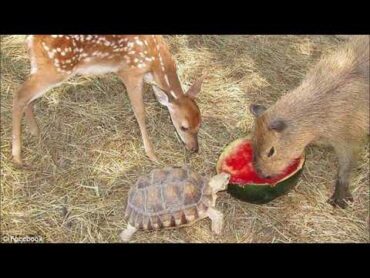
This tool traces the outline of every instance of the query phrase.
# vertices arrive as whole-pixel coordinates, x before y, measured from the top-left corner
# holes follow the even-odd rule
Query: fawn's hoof
[[[23,162],[22,159],[17,158],[13,157],[12,160],[14,167],[17,169],[32,170],[33,168],[29,165]]]
[[[336,193],[335,192],[331,198],[329,198],[327,202],[334,207],[338,206],[343,209],[345,209],[348,205],[349,202],[353,202],[354,201],[352,196],[349,192],[345,194],[347,195],[340,197],[339,195],[338,197]]]
[[[28,130],[28,131],[32,136],[36,138],[40,138],[41,136],[40,131],[38,127],[30,127]]]
[[[153,162],[155,163],[159,163],[159,159],[157,157],[154,153],[147,153],[148,158]]]
[[[15,157],[13,155],[12,160],[12,161],[15,167],[17,168],[21,168],[25,165],[24,164],[21,158]]]

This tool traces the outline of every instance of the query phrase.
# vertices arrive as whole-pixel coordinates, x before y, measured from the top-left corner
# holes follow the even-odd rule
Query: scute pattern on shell
[[[125,216],[130,224],[136,228],[148,230],[166,227],[173,227],[187,224],[202,217],[212,203],[212,192],[209,187],[207,181],[200,175],[187,168],[173,167],[169,167],[162,169],[156,169],[150,172],[149,175],[140,177],[134,186],[130,189]]]

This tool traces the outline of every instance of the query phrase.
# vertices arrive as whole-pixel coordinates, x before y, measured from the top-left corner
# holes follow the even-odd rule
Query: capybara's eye
[[[185,132],[189,129],[187,127],[181,126],[181,130]]]
[[[272,147],[269,151],[267,156],[270,157],[275,153],[274,147]]]

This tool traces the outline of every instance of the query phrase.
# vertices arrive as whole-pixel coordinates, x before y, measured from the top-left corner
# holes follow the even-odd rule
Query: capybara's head
[[[301,156],[305,148],[306,142],[301,142],[299,132],[295,132],[294,127],[289,124],[285,119],[275,116],[263,106],[253,104],[249,107],[251,112],[256,118],[252,140],[254,152],[253,160],[254,166],[257,172],[264,177],[272,177],[281,173],[297,158]]]

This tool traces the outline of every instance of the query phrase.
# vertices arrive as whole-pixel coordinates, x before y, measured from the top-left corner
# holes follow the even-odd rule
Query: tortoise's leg
[[[122,241],[125,242],[129,242],[132,236],[137,230],[134,226],[132,226],[129,224],[128,224],[126,229],[125,230],[121,232],[120,236]]]
[[[207,212],[208,217],[210,218],[212,222],[211,227],[212,230],[215,234],[220,235],[222,232],[222,230],[224,222],[223,217],[224,219],[223,213],[213,208],[209,208]]]

